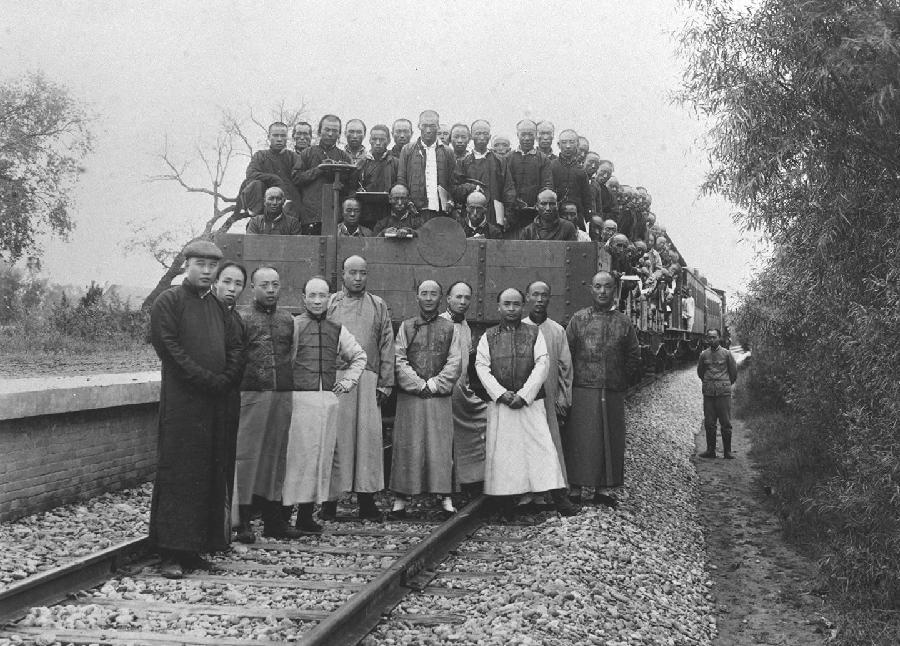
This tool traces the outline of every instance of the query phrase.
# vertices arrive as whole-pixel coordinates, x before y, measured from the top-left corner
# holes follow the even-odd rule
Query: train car
[[[473,300],[467,319],[475,334],[500,321],[495,299],[507,287],[525,288],[533,280],[541,279],[551,286],[553,297],[548,315],[565,326],[575,311],[591,305],[590,281],[598,267],[598,244],[591,242],[535,241],[466,239],[461,227],[453,218],[433,218],[409,238],[219,234],[215,239],[227,258],[240,262],[251,270],[263,264],[276,268],[283,279],[280,306],[296,314],[303,310],[302,288],[307,279],[316,275],[324,276],[336,290],[340,288],[340,268],[345,258],[356,253],[366,258],[369,265],[368,289],[386,300],[390,307],[395,328],[403,320],[418,313],[414,289],[421,280],[435,279],[445,286],[462,279],[473,286]],[[707,328],[722,328],[725,304],[723,293],[710,288],[698,273],[685,269],[675,278],[674,293],[661,289],[648,296],[630,290],[619,302],[635,324],[646,356],[660,358],[697,352]],[[689,330],[683,325],[681,293],[686,288],[695,298],[695,315]],[[248,303],[251,297],[250,290],[244,290],[240,303]]]

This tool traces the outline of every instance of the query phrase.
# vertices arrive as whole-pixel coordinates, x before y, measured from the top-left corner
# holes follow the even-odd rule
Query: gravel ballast
[[[501,577],[478,579],[438,579],[436,583],[471,589],[473,594],[457,598],[419,594],[405,598],[394,613],[459,615],[466,618],[462,623],[433,626],[411,625],[392,618],[383,623],[363,642],[369,646],[388,644],[440,644],[567,645],[572,644],[689,646],[711,644],[716,632],[709,580],[704,569],[704,541],[696,517],[697,477],[690,458],[694,450],[694,434],[701,418],[702,404],[696,375],[691,368],[668,374],[629,399],[627,411],[626,485],[620,495],[621,504],[617,510],[587,506],[577,516],[565,518],[543,513],[534,527],[484,528],[480,533],[491,533],[493,529],[526,539],[521,542],[465,544],[457,558],[447,562],[440,572],[469,569],[503,573]],[[466,557],[472,551],[493,553],[501,557],[494,561]]]

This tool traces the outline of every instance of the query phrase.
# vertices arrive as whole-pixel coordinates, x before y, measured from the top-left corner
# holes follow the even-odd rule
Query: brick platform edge
[[[109,492],[138,485],[153,478],[156,468],[159,373],[140,373],[132,375],[105,375],[98,377],[51,380],[6,380],[0,384],[0,523]]]

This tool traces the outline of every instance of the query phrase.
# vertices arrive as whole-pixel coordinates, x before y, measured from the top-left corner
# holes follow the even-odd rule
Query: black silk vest
[[[293,360],[293,389],[300,391],[318,391],[321,385],[322,390],[331,391],[335,383],[338,350],[341,325],[327,319],[315,319],[305,313],[295,319],[294,345],[297,350]]]
[[[534,357],[534,348],[539,332],[539,327],[520,323],[517,327],[496,326],[486,331],[489,346],[491,361],[491,373],[504,388],[514,393],[518,392],[525,384],[535,366]],[[542,399],[544,395],[543,385],[534,399]]]
[[[427,323],[420,317],[407,319],[403,324],[407,342],[407,359],[410,365],[419,377],[426,380],[439,374],[446,364],[454,332],[454,325],[452,321],[439,316]]]

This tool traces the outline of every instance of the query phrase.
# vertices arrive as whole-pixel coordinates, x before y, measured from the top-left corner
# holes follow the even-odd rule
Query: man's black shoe
[[[716,454],[715,451],[712,451],[708,450],[704,452],[699,454],[699,457],[702,458],[712,459],[716,458]]]
[[[593,502],[596,504],[600,504],[608,507],[612,509],[616,509],[619,505],[618,500],[614,497],[606,494],[596,493],[593,497]]]
[[[734,455],[729,451],[725,451],[723,456],[725,460],[726,459],[734,459]]]
[[[334,521],[337,516],[337,501],[327,501],[322,503],[319,513],[319,517],[324,521]]]
[[[306,518],[301,518],[299,516],[294,526],[303,534],[318,534],[322,532],[323,528],[320,524],[315,521],[310,517]]]
[[[407,519],[407,509],[401,509],[399,510],[393,510],[388,513],[387,518],[390,520],[403,520]]]

